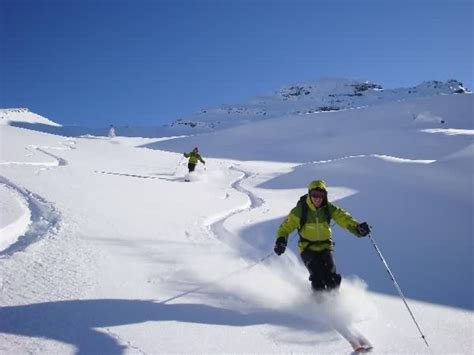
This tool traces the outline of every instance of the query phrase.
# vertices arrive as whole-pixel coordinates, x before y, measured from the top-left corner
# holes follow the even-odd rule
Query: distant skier
[[[189,173],[192,173],[195,169],[196,166],[199,160],[200,161],[205,165],[205,161],[204,161],[199,153],[198,147],[196,147],[189,153],[184,153],[185,158],[189,158],[188,163],[188,167]]]
[[[108,131],[108,136],[109,138],[113,138],[116,137],[115,129],[113,125],[110,125],[109,132]]]
[[[310,274],[309,280],[314,291],[328,291],[339,288],[341,281],[341,275],[336,272],[336,267],[332,252],[334,244],[331,238],[332,231],[329,220],[333,219],[339,226],[348,230],[357,237],[366,237],[370,232],[370,226],[365,222],[359,224],[349,213],[328,201],[326,183],[322,180],[315,180],[308,185],[308,194],[301,197],[299,201],[279,227],[274,248],[274,252],[278,255],[284,254],[286,248],[288,235],[298,228],[299,239],[298,246],[303,261]]]

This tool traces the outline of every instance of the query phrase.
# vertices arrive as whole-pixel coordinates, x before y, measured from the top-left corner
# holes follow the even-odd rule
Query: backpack
[[[307,222],[308,210],[309,208],[306,202],[307,194],[304,194],[306,195],[301,196],[297,204],[301,206],[302,214],[301,212],[300,222],[300,226],[298,229],[298,235],[301,230],[306,222]],[[328,204],[327,204],[323,207],[328,225],[330,224],[331,220],[331,215],[330,213]]]

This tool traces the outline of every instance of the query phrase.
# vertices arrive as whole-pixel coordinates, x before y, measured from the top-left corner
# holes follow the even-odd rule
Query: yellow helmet
[[[308,191],[315,190],[313,189],[318,189],[326,191],[327,187],[326,182],[323,180],[313,180],[308,186]]]

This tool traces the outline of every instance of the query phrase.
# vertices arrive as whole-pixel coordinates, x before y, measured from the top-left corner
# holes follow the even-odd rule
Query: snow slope
[[[290,116],[253,123],[221,132],[162,140],[118,137],[64,137],[4,125],[0,126],[1,147],[0,156],[1,237],[0,268],[0,353],[120,354],[200,353],[352,353],[348,342],[334,329],[351,323],[373,343],[376,353],[446,353],[469,354],[473,352],[473,161],[473,96],[468,94],[420,98],[354,110]],[[288,251],[279,258],[272,253],[275,231],[311,180],[323,177],[328,183],[331,200],[373,226],[373,235],[398,280],[431,347],[425,345],[369,240],[355,238],[337,226],[333,228],[338,269],[344,277],[340,298],[317,305],[312,297],[306,271],[295,250],[296,239],[293,235]],[[207,165],[199,165],[190,183],[185,183],[186,163],[181,154],[198,145]],[[439,117],[446,123],[418,118]]]

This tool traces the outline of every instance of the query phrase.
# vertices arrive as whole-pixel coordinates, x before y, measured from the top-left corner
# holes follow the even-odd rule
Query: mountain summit
[[[247,122],[289,115],[302,115],[328,111],[334,111],[364,107],[391,101],[397,101],[412,98],[466,93],[470,91],[465,88],[461,82],[451,79],[445,82],[439,81],[426,81],[414,87],[393,89],[384,89],[381,85],[367,81],[360,81],[345,79],[324,79],[313,83],[292,85],[284,87],[270,95],[256,98],[248,102],[237,106],[223,105],[219,108],[205,109],[190,117],[181,118],[170,124],[171,127],[189,127],[199,131],[204,131],[235,126]]]

